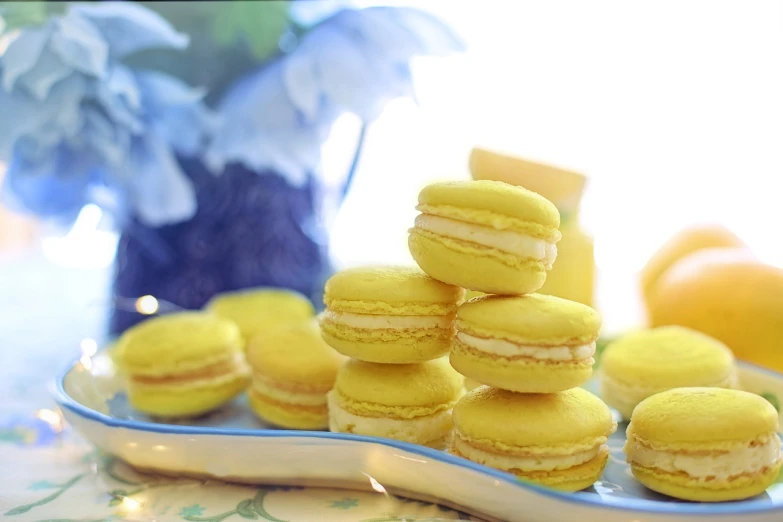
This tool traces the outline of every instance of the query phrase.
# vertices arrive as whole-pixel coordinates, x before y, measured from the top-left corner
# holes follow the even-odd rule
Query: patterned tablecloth
[[[109,272],[104,270],[83,270],[52,266],[37,252],[0,262],[0,396],[3,400],[0,410],[0,516],[12,522],[43,521],[51,522],[128,520],[209,522],[251,520],[281,522],[378,522],[478,520],[465,514],[430,504],[382,494],[333,489],[274,487],[251,487],[225,484],[217,481],[177,480],[140,474],[116,459],[98,452],[65,425],[49,394],[48,385],[54,376],[79,354],[79,341],[85,337],[100,338],[105,326]]]

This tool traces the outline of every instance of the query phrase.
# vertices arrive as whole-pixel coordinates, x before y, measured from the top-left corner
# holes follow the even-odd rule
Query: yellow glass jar
[[[552,270],[548,273],[545,285],[539,292],[560,297],[593,306],[595,273],[594,248],[593,238],[581,228],[579,221],[579,208],[586,181],[585,176],[575,172],[502,154],[475,147],[471,153],[469,164],[472,177],[478,180],[490,180],[501,181],[526,188],[542,195],[554,203],[560,211],[562,239],[557,243],[558,254]]]

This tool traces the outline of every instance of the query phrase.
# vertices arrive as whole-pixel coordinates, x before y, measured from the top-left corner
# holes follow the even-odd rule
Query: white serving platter
[[[137,468],[172,475],[200,476],[245,483],[339,487],[376,490],[441,503],[488,519],[513,522],[573,521],[628,522],[783,522],[783,481],[771,486],[765,494],[744,501],[710,504],[679,502],[647,490],[633,479],[622,455],[626,424],[621,424],[610,440],[611,459],[600,481],[590,489],[576,493],[563,493],[519,481],[513,476],[436,450],[393,440],[316,431],[275,430],[254,418],[241,398],[203,418],[172,423],[147,418],[130,407],[123,392],[123,380],[105,352],[88,359],[73,363],[54,383],[54,396],[69,423],[94,445]],[[742,389],[765,396],[777,406],[783,396],[783,375],[748,364],[739,365]]]

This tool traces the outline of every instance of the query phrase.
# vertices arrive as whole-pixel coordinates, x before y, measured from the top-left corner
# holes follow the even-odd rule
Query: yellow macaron
[[[635,406],[651,395],[673,388],[692,386],[731,388],[737,387],[737,379],[735,361],[731,351],[719,341],[699,332],[679,326],[667,326],[632,332],[610,343],[604,350],[601,360],[601,396],[611,406],[618,410],[625,419],[629,419]]]
[[[148,319],[126,331],[119,340],[123,368],[127,374],[127,390],[129,401],[134,408],[147,414],[164,417],[196,416],[214,410],[244,391],[249,382],[250,372],[242,351],[242,340],[237,326],[231,321],[204,312],[181,312]]]
[[[561,236],[559,231],[560,215],[555,205],[540,195],[522,188],[495,181],[466,181],[460,182],[435,183],[424,188],[419,194],[417,210],[421,211],[409,233],[409,249],[414,259],[423,270],[435,279],[472,290],[495,294],[526,294],[541,288],[556,256],[556,244]]]
[[[333,386],[338,369],[346,358],[334,350],[323,341],[316,320],[309,320],[270,329],[263,335],[257,336],[251,340],[247,348],[247,357],[252,370],[252,385],[248,392],[251,408],[261,419],[280,427],[292,429],[324,429],[328,427],[328,412],[326,396]]]
[[[205,305],[205,310],[233,321],[239,326],[242,336],[246,343],[252,339],[258,333],[285,323],[296,323],[313,317],[316,313],[312,304],[304,295],[292,290],[277,288],[258,288],[231,292],[227,292],[216,295]]]
[[[594,362],[595,342],[598,338],[601,322],[599,314],[586,305],[547,295],[532,294],[524,296],[485,296],[472,299],[459,307],[450,357],[452,366],[465,376],[481,383],[511,391],[529,393],[552,393],[579,386],[590,378]]]
[[[564,491],[577,491],[589,487],[601,476],[610,452],[605,443],[616,428],[609,408],[598,398],[584,389],[577,388],[554,394],[520,394],[486,386],[482,386],[467,393],[453,409],[454,436],[449,452],[478,463],[515,474],[522,479]]]
[[[345,355],[369,362],[390,363],[414,363],[438,358],[448,353],[454,313],[464,294],[463,289],[434,280],[416,267],[358,267],[339,272],[326,281],[324,301],[327,307],[320,320],[323,338],[334,348]]]
[[[452,369],[445,358],[414,364],[377,364],[352,359],[342,366],[338,373],[334,389],[329,393],[329,422],[331,431],[389,438],[424,445],[439,449],[444,448],[452,428],[451,415],[452,407],[464,392],[463,378]]]
[[[627,431],[627,440],[624,450],[634,476],[645,486],[657,492],[680,499],[703,502],[716,502],[745,499],[760,494],[775,481],[781,467],[780,439],[777,434],[779,423],[778,413],[772,405],[762,397],[738,390],[693,387],[674,389],[659,393],[644,400],[634,410]]]

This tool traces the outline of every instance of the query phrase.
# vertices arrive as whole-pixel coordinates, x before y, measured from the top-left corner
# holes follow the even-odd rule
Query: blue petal
[[[204,91],[200,89],[194,89],[178,79],[161,73],[151,72],[138,72],[136,77],[143,99],[148,122],[165,141],[181,154],[191,156],[202,150],[208,136],[212,134],[216,124],[215,115],[204,106],[202,102]]]
[[[86,87],[84,78],[73,75],[53,86],[49,96],[43,101],[35,100],[31,95],[23,91],[14,90],[11,94],[0,90],[0,160],[9,160],[14,142],[22,136],[34,136],[38,134],[56,132],[58,137],[69,137],[75,135],[82,126],[81,103]]]
[[[54,25],[51,23],[44,27],[25,30],[16,38],[12,40],[4,53],[0,55],[0,74],[2,74],[2,85],[5,90],[10,92],[20,76],[32,69],[36,64],[49,40]]]
[[[86,194],[91,167],[85,159],[64,147],[60,147],[40,162],[30,162],[15,154],[14,159],[8,166],[5,182],[3,186],[2,200],[11,208],[21,211],[31,212],[46,218],[72,219],[86,203]]]
[[[196,211],[196,195],[192,182],[184,173],[170,149],[161,138],[151,132],[134,140],[131,150],[129,165],[129,172],[132,176],[129,181],[129,195],[139,219],[147,225],[155,227],[192,218]]]
[[[56,21],[57,29],[52,36],[51,47],[59,56],[63,63],[74,69],[92,76],[103,77],[106,71],[108,56],[108,45],[94,25],[84,18],[73,12],[70,13]]]
[[[291,18],[301,25],[308,27],[312,26],[322,21],[343,9],[356,7],[356,0],[297,0],[290,3],[289,11]]]
[[[238,162],[256,171],[273,170],[285,177],[291,184],[299,186],[306,181],[309,174],[317,169],[320,163],[321,147],[328,135],[329,129],[339,113],[334,106],[323,103],[319,109],[319,117],[315,123],[303,122],[299,113],[288,97],[283,79],[283,66],[278,62],[244,79],[228,93],[220,108],[221,123],[205,156],[208,165],[214,170],[221,170],[227,163]]]
[[[285,59],[283,63],[283,80],[289,96],[294,105],[300,110],[307,119],[312,121],[317,117],[321,96],[321,87],[318,81],[314,60],[314,56],[310,53],[300,51],[294,53]]]
[[[355,113],[365,120],[372,120],[378,116],[386,102],[400,96],[414,96],[408,63],[413,56],[432,54],[441,55],[464,48],[458,38],[437,18],[416,9],[392,7],[372,7],[359,10],[343,10],[307,34],[299,47],[284,63],[284,81],[290,99],[308,120],[315,121],[321,99],[325,96],[340,108]]]
[[[403,7],[396,8],[380,6],[367,9],[372,13],[376,11],[382,16],[388,16],[410,32],[412,37],[418,41],[420,48],[416,55],[444,56],[454,52],[465,52],[465,45],[457,35],[445,24],[434,16],[418,9]]]
[[[128,155],[131,142],[131,133],[123,127],[115,125],[106,116],[104,112],[93,108],[87,108],[84,115],[85,123],[81,136],[83,146],[88,147],[106,163],[113,168],[119,168],[124,162]]]
[[[97,82],[91,86],[91,94],[116,124],[124,127],[134,133],[141,133],[145,127],[141,117],[141,94],[133,74],[126,66],[116,65],[110,69],[108,80],[103,82]]]
[[[338,14],[331,23],[353,37],[357,45],[368,48],[380,59],[399,62],[408,60],[414,56],[427,54],[427,50],[407,27],[399,23],[398,18],[389,14],[388,9],[366,9],[355,11],[344,11]]]
[[[73,69],[62,62],[59,56],[52,51],[51,46],[43,51],[34,67],[19,77],[17,81],[17,88],[20,84],[30,93],[39,100],[44,100],[48,95],[53,86],[73,73]]]
[[[145,103],[151,111],[161,110],[170,105],[182,105],[198,103],[202,100],[205,94],[205,90],[191,87],[180,80],[170,75],[152,71],[141,71],[134,74],[140,89],[145,93]]]
[[[110,71],[107,80],[109,91],[115,94],[127,102],[129,108],[136,110],[141,107],[141,94],[134,73],[126,66],[119,64],[115,64]]]
[[[71,6],[68,13],[76,13],[82,15],[93,23],[101,33],[108,44],[110,55],[114,57],[122,57],[144,49],[157,48],[170,48],[181,49],[187,47],[189,41],[187,36],[178,32],[163,18],[156,13],[140,5],[130,2],[105,2],[97,4],[78,4]]]
[[[356,114],[366,121],[374,119],[379,115],[385,103],[403,93],[395,63],[378,59],[370,55],[364,47],[360,46],[346,34],[335,28],[321,31],[306,43],[308,51],[315,54],[318,74],[322,91],[338,106]]]

